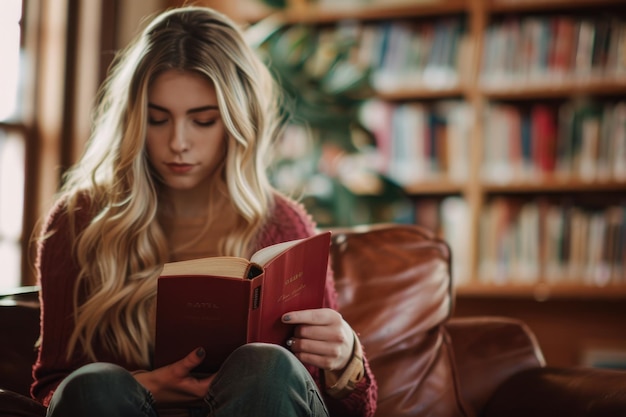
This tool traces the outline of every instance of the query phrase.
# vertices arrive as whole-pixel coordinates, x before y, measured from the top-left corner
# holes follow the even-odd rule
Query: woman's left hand
[[[301,362],[329,371],[340,371],[346,366],[352,355],[354,340],[353,330],[337,311],[327,308],[304,310],[286,313],[282,318],[283,323],[296,325],[294,336],[287,345]]]

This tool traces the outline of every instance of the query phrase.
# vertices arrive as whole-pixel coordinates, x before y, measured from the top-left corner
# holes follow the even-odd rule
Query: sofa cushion
[[[379,384],[378,416],[438,415],[442,417],[467,415],[461,405],[455,382],[452,354],[448,339],[441,326],[451,315],[453,307],[453,296],[450,272],[450,250],[446,243],[438,239],[431,233],[417,226],[397,225],[379,225],[347,230],[335,230],[333,236],[332,259],[341,314],[360,335],[372,370]]]
[[[46,414],[46,408],[42,405],[29,397],[11,391],[7,391],[0,389],[0,417],[44,417]]]
[[[29,286],[24,293],[10,296],[0,297],[0,333],[3,337],[0,346],[0,389],[9,390],[24,395],[29,395],[29,391],[32,380],[31,373],[32,366],[36,359],[35,343],[39,335],[39,307],[36,288],[31,290]]]

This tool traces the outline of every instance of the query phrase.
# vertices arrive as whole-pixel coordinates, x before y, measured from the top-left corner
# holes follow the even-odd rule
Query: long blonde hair
[[[147,93],[151,82],[162,72],[173,69],[201,73],[214,83],[222,120],[227,132],[227,155],[221,176],[223,183],[215,186],[226,190],[239,218],[237,227],[219,245],[225,255],[247,255],[273,204],[273,191],[266,173],[271,147],[280,127],[278,92],[272,76],[253,50],[248,46],[236,25],[224,15],[204,7],[184,7],[163,12],[114,60],[111,72],[100,90],[93,131],[83,157],[66,175],[61,195],[67,202],[67,214],[71,220],[76,207],[85,196],[95,210],[93,219],[75,238],[74,249],[81,271],[75,289],[75,327],[69,345],[68,358],[80,345],[91,359],[97,360],[93,347],[97,343],[128,361],[149,367],[152,338],[150,312],[153,308],[158,274],[168,255],[168,246],[157,219],[159,187],[147,159],[144,147],[147,121]]]

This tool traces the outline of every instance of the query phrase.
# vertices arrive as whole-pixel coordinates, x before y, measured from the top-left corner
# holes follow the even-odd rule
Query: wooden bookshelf
[[[556,284],[539,283],[535,284],[508,284],[504,285],[472,283],[468,285],[464,285],[457,288],[457,295],[462,297],[509,298],[516,298],[536,300],[542,302],[553,299],[613,299],[620,300],[626,298],[626,286],[613,284],[602,286],[560,283]]]
[[[423,194],[426,195],[443,195],[462,194],[465,190],[468,184],[452,181],[445,179],[438,179],[440,180],[420,181],[406,185],[403,187],[406,192],[411,195]]]
[[[626,69],[618,74],[594,71],[587,74],[569,73],[559,76],[552,73],[529,77],[525,74],[503,78],[483,76],[483,58],[488,49],[485,35],[494,24],[509,19],[524,19],[529,16],[592,18],[608,10],[626,25],[626,3],[622,0],[438,0],[405,2],[395,5],[389,2],[373,1],[359,7],[324,7],[302,0],[291,0],[288,10],[278,12],[265,9],[263,17],[273,13],[289,23],[303,23],[328,27],[338,22],[353,21],[371,25],[387,22],[421,23],[456,18],[463,18],[468,47],[458,70],[460,80],[455,84],[433,89],[432,84],[419,81],[376,91],[376,99],[398,106],[408,103],[437,103],[442,101],[459,100],[469,104],[474,113],[468,150],[468,173],[460,179],[451,180],[445,173],[403,183],[403,191],[419,204],[420,199],[464,198],[469,211],[467,228],[468,238],[463,268],[468,275],[457,286],[457,315],[496,314],[515,316],[527,321],[537,330],[540,341],[546,348],[548,363],[572,366],[580,355],[578,349],[583,337],[623,340],[623,307],[612,308],[626,301],[626,264],[621,278],[602,286],[586,284],[584,270],[579,279],[549,284],[541,274],[535,282],[523,284],[513,275],[499,283],[484,281],[479,272],[481,265],[481,217],[494,198],[514,198],[533,202],[536,197],[557,200],[568,197],[577,202],[580,195],[609,204],[620,204],[626,212],[626,181],[624,177],[583,179],[575,175],[560,175],[555,172],[542,172],[522,178],[508,178],[486,179],[483,169],[488,131],[483,115],[492,103],[504,103],[513,107],[530,108],[536,105],[559,106],[585,97],[603,103],[620,103],[626,96]],[[263,16],[258,13],[254,19],[244,12],[235,17],[241,20],[254,21]],[[219,8],[219,3],[205,0],[205,4]],[[582,332],[578,332],[577,323],[584,323]],[[560,341],[555,341],[554,335],[563,333]],[[458,238],[447,239],[453,243]]]
[[[600,7],[624,5],[622,0],[545,0],[491,0],[486,2],[488,12],[493,13],[530,12],[559,11],[565,11],[575,9],[587,9],[596,10]]]
[[[426,1],[403,5],[401,4],[389,6],[380,1],[380,4],[372,3],[364,7],[351,5],[345,6],[340,5],[327,7],[314,5],[303,7],[295,7],[282,13],[282,17],[288,22],[295,23],[330,23],[348,19],[352,19],[364,21],[369,20],[380,20],[395,19],[399,17],[408,18],[436,16],[451,14],[462,13],[466,11],[466,1],[462,0],[447,0],[445,1]]]
[[[484,86],[480,87],[481,93],[486,99],[493,100],[523,100],[534,101],[543,99],[558,98],[565,98],[569,97],[590,95],[597,96],[623,96],[626,92],[626,78],[620,79],[609,79],[602,77],[595,79],[587,79],[575,80],[561,79],[557,78],[553,79],[530,81],[511,82],[501,86]]]
[[[396,19],[400,16],[409,18],[438,16],[463,13],[467,10],[467,0],[424,0],[411,3],[403,1],[395,2],[373,2],[364,6],[356,4],[343,5],[339,3],[328,6],[323,6],[304,0],[288,0],[289,6],[285,9],[274,9],[255,0],[238,0],[226,5],[216,0],[204,0],[197,2],[212,7],[224,12],[239,21],[246,23],[256,22],[269,16],[273,15],[288,23],[299,23],[328,24],[348,19],[364,21],[378,21],[392,19]],[[176,7],[185,3],[180,0],[169,0],[170,7]]]
[[[464,97],[468,95],[468,87],[459,86],[442,88],[424,86],[418,88],[414,87],[390,89],[384,90],[380,90],[375,93],[377,97],[382,100],[397,102],[404,101],[411,101],[418,97],[423,100],[449,99],[451,98]]]
[[[475,111],[474,124],[470,138],[472,145],[467,151],[469,160],[467,176],[460,181],[448,179],[445,173],[432,175],[432,177],[403,183],[404,191],[419,202],[420,196],[461,196],[467,201],[469,209],[470,237],[467,269],[471,272],[470,283],[459,289],[459,295],[485,294],[491,296],[516,294],[532,298],[537,288],[531,287],[521,290],[517,287],[480,285],[472,284],[478,282],[480,218],[491,196],[526,195],[531,198],[537,195],[576,195],[580,193],[609,193],[626,196],[626,180],[614,179],[592,179],[584,180],[572,175],[566,176],[543,172],[524,179],[512,178],[496,181],[485,179],[482,170],[486,131],[481,115],[490,102],[520,103],[525,106],[537,103],[566,101],[577,97],[592,97],[602,100],[619,100],[626,95],[626,71],[621,75],[599,75],[595,72],[584,76],[573,74],[501,79],[482,78],[483,53],[486,47],[484,35],[494,20],[501,15],[514,16],[519,19],[544,13],[551,17],[578,13],[587,16],[608,9],[622,11],[622,18],[626,21],[626,4],[621,0],[432,0],[409,2],[368,2],[360,7],[355,1],[343,7],[339,1],[329,6],[303,0],[289,0],[287,10],[273,11],[265,6],[262,15],[272,14],[288,23],[303,23],[328,27],[332,24],[349,20],[370,24],[385,22],[435,21],[455,16],[465,20],[464,26],[470,47],[461,64],[459,82],[453,85],[434,87],[429,82],[418,82],[377,90],[377,99],[397,105],[405,103],[433,103],[446,100],[463,100]],[[238,7],[231,5],[231,10],[238,9],[240,21],[251,18],[244,10],[259,10],[258,3],[256,8],[247,6],[252,0],[239,0]],[[586,294],[589,290],[588,286],[574,284],[562,294]],[[623,297],[625,291],[606,291],[594,289],[596,297]],[[219,2],[204,1],[206,5],[219,8]],[[561,294],[552,288],[550,294]]]
[[[530,193],[546,193],[557,192],[562,193],[593,192],[600,193],[610,191],[619,191],[624,192],[626,189],[626,181],[616,181],[612,180],[604,181],[586,181],[579,179],[561,178],[551,176],[532,181],[515,181],[501,184],[485,182],[480,186],[485,193],[495,194]]]

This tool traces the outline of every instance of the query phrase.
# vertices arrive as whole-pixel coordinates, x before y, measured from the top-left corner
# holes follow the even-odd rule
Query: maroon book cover
[[[199,373],[215,373],[229,354],[238,347],[249,342],[263,342],[283,345],[293,332],[293,326],[281,323],[281,316],[286,312],[322,307],[330,246],[330,231],[321,234],[289,243],[282,251],[257,265],[253,255],[251,265],[246,276],[239,278],[219,276],[215,274],[199,274],[163,275],[158,279],[154,363],[156,368],[178,361],[198,347],[203,347],[206,352],[205,360],[195,371]]]

